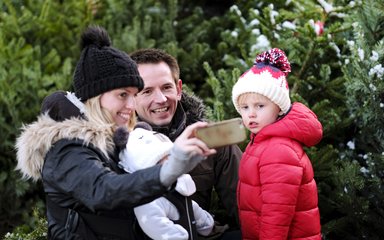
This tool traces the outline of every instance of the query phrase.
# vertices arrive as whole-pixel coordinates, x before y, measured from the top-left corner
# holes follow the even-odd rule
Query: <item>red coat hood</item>
[[[284,137],[293,139],[299,142],[308,147],[316,145],[322,138],[322,126],[317,117],[311,110],[301,103],[295,102],[297,103],[293,103],[292,107],[285,117],[274,123],[262,129],[256,136],[252,132],[251,139],[254,139],[254,143],[259,142],[271,137]]]

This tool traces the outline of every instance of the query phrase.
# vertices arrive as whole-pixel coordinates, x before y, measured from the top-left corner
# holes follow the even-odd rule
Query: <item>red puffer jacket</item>
[[[237,194],[242,235],[243,239],[298,239],[302,240],[307,239],[313,240],[321,239],[320,216],[318,206],[318,195],[312,165],[302,146],[314,146],[322,139],[322,126],[313,112],[301,103],[294,103],[289,113],[282,119],[264,128],[257,135],[251,134],[252,141],[248,144],[240,163],[239,180]]]

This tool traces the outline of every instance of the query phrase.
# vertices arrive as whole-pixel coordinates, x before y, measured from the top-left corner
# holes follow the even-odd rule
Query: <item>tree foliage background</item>
[[[318,187],[323,239],[380,239],[384,234],[384,193],[383,188],[384,166],[384,124],[383,117],[384,101],[384,69],[382,64],[384,57],[384,2],[371,0],[359,1],[334,0],[248,1],[243,0],[221,1],[217,0],[205,1],[169,0],[165,1],[145,0],[141,1],[125,0],[70,0],[62,1],[40,0],[0,0],[0,153],[0,236],[12,231],[27,238],[35,239],[45,231],[37,231],[44,223],[44,196],[41,183],[22,180],[19,173],[13,170],[16,164],[14,143],[21,126],[36,119],[43,97],[57,89],[72,90],[71,79],[76,61],[80,53],[78,43],[82,30],[90,24],[100,24],[108,30],[114,46],[129,53],[139,48],[155,47],[164,49],[178,59],[181,69],[181,77],[185,86],[203,99],[208,106],[210,120],[222,120],[238,116],[231,103],[231,89],[240,74],[251,66],[256,55],[262,51],[274,47],[284,49],[291,63],[292,71],[288,78],[292,100],[303,102],[317,114],[324,127],[324,137],[320,144],[307,150],[313,163]],[[314,31],[323,25],[323,31]],[[9,233],[7,239],[13,238]]]

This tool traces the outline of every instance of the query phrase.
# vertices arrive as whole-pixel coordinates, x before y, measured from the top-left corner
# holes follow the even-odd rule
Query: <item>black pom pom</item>
[[[129,137],[129,133],[127,128],[125,127],[118,127],[115,132],[113,136],[113,140],[115,144],[118,149],[123,149],[125,148]]]
[[[138,128],[142,128],[147,130],[152,131],[152,128],[148,123],[144,122],[140,121],[142,122],[137,122],[137,123],[134,128],[134,129]]]
[[[110,46],[111,45],[111,41],[107,32],[105,29],[99,26],[89,26],[83,33],[81,37],[81,49],[83,49],[91,45],[95,45],[99,48],[106,46]]]

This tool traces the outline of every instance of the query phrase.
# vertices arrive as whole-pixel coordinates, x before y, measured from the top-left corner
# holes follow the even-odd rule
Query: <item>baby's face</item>
[[[160,163],[161,164],[168,159],[169,153],[173,145],[172,141],[169,138],[162,134],[142,128],[136,128],[129,133],[128,141],[126,145],[127,153],[129,156],[130,161],[135,163],[135,165],[143,167],[152,166]]]

